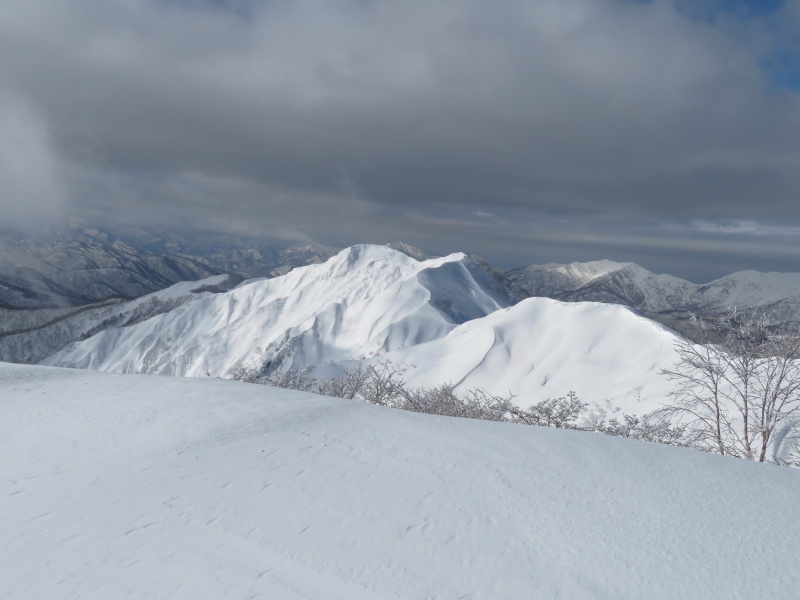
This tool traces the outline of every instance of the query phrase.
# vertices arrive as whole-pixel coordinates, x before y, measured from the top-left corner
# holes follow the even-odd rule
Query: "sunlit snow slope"
[[[361,245],[348,248],[322,264],[299,268],[272,280],[250,280],[230,292],[202,299],[130,327],[111,329],[67,348],[46,360],[46,364],[129,373],[146,373],[191,376],[227,376],[237,367],[302,368],[338,360],[356,359],[442,337],[460,323],[483,316],[513,303],[504,286],[462,253],[420,262],[398,251],[380,246]]]
[[[672,366],[676,357],[674,346],[677,337],[673,332],[623,306],[595,303],[564,303],[545,298],[529,298],[514,306],[461,325],[441,339],[388,353],[381,357],[406,368],[405,377],[411,385],[433,385],[444,382],[456,383],[461,390],[478,387],[499,395],[515,394],[517,403],[524,406],[576,390],[582,401],[605,407],[617,407],[631,413],[649,412],[664,402],[671,385],[658,371]]]
[[[0,598],[65,600],[273,598],[283,600],[555,599],[794,598],[799,588],[800,480],[796,471],[663,446],[579,432],[429,416],[230,381],[114,375],[0,363]]]

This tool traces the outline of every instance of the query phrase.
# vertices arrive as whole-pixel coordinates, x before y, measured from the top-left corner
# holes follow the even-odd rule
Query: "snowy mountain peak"
[[[643,269],[636,264],[628,262],[622,263],[604,259],[601,260],[583,263],[575,262],[554,269],[585,283],[598,278],[623,269]]]
[[[396,250],[382,246],[360,245],[345,249],[322,264],[300,267],[281,277],[246,281],[230,292],[203,298],[131,327],[111,329],[69,347],[44,361],[48,364],[119,372],[203,376],[227,376],[240,367],[269,370],[301,369],[333,361],[362,358],[379,352],[405,347],[444,336],[457,325],[514,304],[509,292],[479,265],[461,253],[420,262]]]

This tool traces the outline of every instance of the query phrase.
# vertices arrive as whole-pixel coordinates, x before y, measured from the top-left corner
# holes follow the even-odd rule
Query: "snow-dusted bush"
[[[340,398],[357,399],[374,404],[422,413],[497,421],[514,420],[510,412],[515,409],[511,401],[513,396],[499,397],[477,388],[468,390],[462,394],[457,393],[452,384],[446,383],[431,387],[409,388],[402,376],[403,370],[389,362],[383,362],[376,365],[361,366],[352,369],[342,368],[342,376],[316,379],[311,375],[310,370],[281,372],[264,375],[256,368],[239,367],[230,374],[236,380],[304,391]]]
[[[324,379],[318,380],[317,385],[316,393],[333,397],[349,399],[355,399],[363,388],[367,380],[373,372],[359,364],[358,368],[352,369],[343,369],[343,376],[338,378],[336,377],[329,377]]]
[[[570,391],[566,396],[546,400],[538,403],[526,410],[511,407],[510,412],[514,421],[526,424],[562,428],[580,428],[577,424],[578,420],[585,412],[588,404],[580,401],[574,391]]]
[[[682,446],[696,447],[696,443],[687,428],[651,414],[643,416],[622,415],[621,420],[615,417],[607,421],[605,411],[595,412],[588,411],[588,404],[580,401],[575,392],[570,392],[565,396],[540,402],[527,409],[520,408],[512,402],[513,396],[497,396],[477,387],[458,393],[452,384],[445,383],[430,387],[409,387],[403,378],[403,370],[387,361],[373,365],[342,369],[342,376],[314,379],[309,370],[281,372],[263,375],[256,369],[239,368],[231,374],[233,379],[316,393],[339,398],[356,399],[375,404],[421,413],[550,427],[575,429],[600,432],[604,434]]]
[[[608,421],[603,420],[594,423],[591,429],[609,435],[642,440],[678,446],[691,447],[699,449],[696,438],[687,426],[673,423],[655,413],[649,413],[642,416],[623,414],[621,419],[613,418]]]
[[[249,383],[261,383],[262,376],[259,369],[249,368],[243,366],[239,366],[230,373],[231,379],[238,381]]]
[[[499,397],[477,388],[470,389],[462,395],[456,393],[452,384],[446,383],[428,388],[402,389],[400,402],[396,404],[397,408],[429,414],[496,421],[508,420],[508,416],[512,407],[511,397]]]
[[[277,387],[285,388],[316,393],[320,393],[318,380],[311,376],[309,370],[293,370],[286,373],[279,372],[277,371],[268,376],[263,377],[260,382]]]

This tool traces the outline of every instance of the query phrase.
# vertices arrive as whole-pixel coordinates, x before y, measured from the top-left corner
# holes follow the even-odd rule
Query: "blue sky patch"
[[[788,50],[777,50],[761,61],[761,66],[768,74],[771,82],[777,86],[787,88],[795,91],[800,92],[800,55],[796,52]]]
[[[694,20],[713,23],[720,17],[734,17],[742,19],[757,18],[767,16],[780,10],[787,0],[677,0],[675,3],[681,13]]]

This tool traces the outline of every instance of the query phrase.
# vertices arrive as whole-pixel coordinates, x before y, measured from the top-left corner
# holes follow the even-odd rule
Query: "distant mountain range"
[[[37,243],[12,239],[3,239],[0,243],[0,306],[7,308],[36,308],[83,305],[92,302],[114,298],[130,299],[168,286],[179,281],[203,279],[219,273],[211,265],[190,256],[157,256],[120,241],[102,244],[78,241]]]
[[[534,265],[505,273],[511,282],[532,296],[545,297],[568,302],[590,301],[625,305],[635,309],[647,316],[684,333],[692,334],[687,322],[691,313],[703,318],[711,318],[723,315],[733,308],[746,313],[756,311],[765,313],[774,325],[784,325],[800,321],[800,273],[761,273],[753,271],[737,272],[706,284],[696,284],[668,275],[657,275],[634,263],[622,263],[605,260],[592,262],[561,265]]]
[[[340,368],[388,360],[403,366],[404,376],[413,386],[449,382],[462,388],[481,387],[497,394],[514,393],[522,405],[575,390],[592,402],[606,402],[634,413],[653,407],[669,390],[659,372],[674,362],[675,331],[691,336],[687,323],[692,312],[710,321],[736,306],[740,311],[767,311],[776,327],[800,322],[800,274],[739,272],[701,286],[669,275],[655,275],[637,264],[606,261],[560,265],[537,265],[505,272],[476,257],[459,253],[439,258],[405,243],[354,246],[338,252],[323,245],[270,240],[237,240],[215,235],[190,240],[170,234],[135,232],[124,239],[87,228],[47,243],[11,238],[0,239],[0,296],[7,307],[0,307],[0,360],[123,372],[230,378],[243,369],[265,373],[311,368],[319,377],[342,372]]]
[[[185,238],[173,234],[135,230],[120,237],[93,228],[64,230],[52,239],[43,241],[15,236],[0,237],[0,308],[45,308],[79,306],[111,299],[132,299],[183,281],[193,281],[224,273],[236,273],[248,278],[284,274],[294,267],[324,261],[337,250],[322,245],[275,240],[239,239],[229,236],[208,235]]]
[[[236,377],[241,370],[265,374],[310,369],[319,377],[336,375],[345,367],[389,361],[400,367],[411,385],[433,385],[447,381],[463,389],[480,387],[496,394],[515,394],[521,406],[575,390],[588,400],[634,412],[650,411],[669,388],[658,370],[672,365],[676,334],[624,307],[593,303],[567,304],[550,299],[530,298],[521,301],[490,268],[463,254],[419,261],[388,247],[364,245],[347,248],[324,263],[298,268],[281,277],[245,281],[229,291],[218,289],[217,293],[189,294],[174,287],[137,300],[154,311],[153,317],[104,328],[44,359],[43,364],[114,372],[203,377]],[[180,299],[175,307],[163,311],[169,297]]]
[[[42,241],[16,236],[0,236],[0,308],[46,308],[75,307],[115,299],[133,299],[183,281],[192,281],[232,272],[245,278],[282,276],[297,267],[324,262],[340,250],[312,242],[294,242],[278,239],[241,238],[221,234],[179,235],[175,233],[132,228],[120,234],[87,227],[64,230],[52,239]],[[800,321],[800,274],[741,271],[706,284],[697,284],[669,275],[657,275],[636,264],[604,260],[584,263],[537,265],[503,271],[472,255],[470,259],[492,273],[518,300],[529,296],[550,298],[568,302],[590,301],[625,305],[678,330],[684,330],[689,313],[704,317],[716,317],[734,306],[741,311],[761,310],[769,314],[775,325]],[[432,254],[405,243],[397,242],[385,245],[421,262],[436,257]]]

